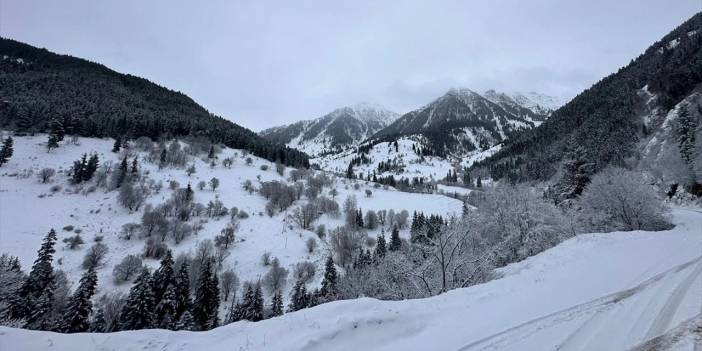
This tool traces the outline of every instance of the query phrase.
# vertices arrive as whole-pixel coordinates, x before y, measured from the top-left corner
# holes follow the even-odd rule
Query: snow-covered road
[[[482,285],[452,291],[432,298],[395,302],[361,299],[331,303],[257,323],[242,322],[201,333],[153,330],[107,334],[87,334],[69,335],[0,328],[0,350],[364,350],[661,350],[702,350],[702,212],[678,208],[673,212],[676,229],[662,232],[634,232],[581,235],[536,256],[502,269],[504,277]]]

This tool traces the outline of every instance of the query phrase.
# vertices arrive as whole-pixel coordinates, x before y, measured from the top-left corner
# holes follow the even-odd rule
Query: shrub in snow
[[[260,166],[260,170],[265,171],[267,171],[269,168],[269,166],[265,164],[264,164]]]
[[[285,167],[282,163],[278,162],[277,162],[275,166],[276,168],[276,172],[281,176],[283,176],[285,171]]]
[[[62,190],[62,186],[60,185],[55,185],[50,188],[50,190],[53,194],[54,193],[58,192]]]
[[[197,186],[200,191],[204,190],[204,189],[206,186],[207,185],[205,181],[201,181],[199,182],[198,182]]]
[[[324,224],[319,224],[321,225],[318,225],[315,231],[315,232],[320,239],[323,239],[326,235],[326,228]]]
[[[72,225],[67,225],[62,228],[65,232],[66,231],[70,232],[74,230],[74,226]]]
[[[270,265],[271,261],[271,253],[269,252],[264,252],[261,258],[262,262],[263,265],[266,266]]]
[[[308,238],[306,242],[306,246],[308,253],[313,253],[315,249],[317,246],[317,241],[313,238]]]
[[[84,242],[81,236],[77,234],[76,235],[69,237],[63,239],[63,242],[67,244],[67,248],[71,249],[69,250],[74,250],[80,247]]]
[[[642,174],[621,168],[608,168],[593,177],[592,181],[585,189],[580,199],[581,212],[579,218],[586,231],[641,230],[663,230],[673,228],[668,216],[669,210],[657,195],[653,186],[646,184]]]
[[[51,181],[51,179],[55,174],[56,173],[55,169],[51,168],[43,168],[39,173],[39,177],[42,183],[47,183]]]
[[[366,189],[365,191],[366,197],[371,197],[372,195],[372,191],[370,189]]]
[[[313,280],[316,273],[316,266],[311,262],[307,261],[303,261],[296,264],[293,270],[293,276],[296,281],[301,281],[304,283],[308,283]]]
[[[244,219],[249,218],[249,214],[245,211],[244,210],[240,210],[238,214],[237,213],[237,218],[240,219]]]
[[[213,192],[214,191],[219,187],[220,182],[218,178],[214,177],[210,179],[209,184],[209,185]]]
[[[128,281],[133,278],[136,274],[140,272],[142,268],[142,260],[138,256],[134,255],[128,255],[118,264],[114,266],[112,274],[115,282],[119,283]]]

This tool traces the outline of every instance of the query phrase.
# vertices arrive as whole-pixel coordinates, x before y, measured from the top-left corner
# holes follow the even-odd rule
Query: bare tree
[[[43,168],[39,173],[39,177],[42,183],[46,183],[49,182],[56,172],[55,169],[51,168]]]
[[[225,302],[228,300],[229,296],[236,293],[239,285],[239,279],[235,272],[231,269],[225,269],[220,275],[220,290]],[[232,296],[233,300],[237,296]]]
[[[127,255],[120,263],[114,266],[113,271],[113,276],[116,283],[124,282],[128,281],[138,273],[142,268],[142,260],[138,256],[134,255]]]
[[[268,290],[271,295],[282,290],[286,283],[288,274],[289,274],[288,270],[281,266],[277,257],[272,260],[271,266],[269,270],[264,276],[262,280],[263,286]]]
[[[108,247],[104,243],[98,242],[91,246],[86,253],[83,260],[82,265],[83,268],[86,269],[96,268],[102,265],[105,257],[108,252]]]

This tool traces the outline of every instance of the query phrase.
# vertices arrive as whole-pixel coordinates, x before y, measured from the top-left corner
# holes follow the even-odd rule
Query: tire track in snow
[[[673,318],[683,300],[687,294],[690,288],[698,277],[702,274],[702,264],[698,263],[696,268],[677,286],[668,299],[663,307],[659,312],[648,331],[645,338],[647,340],[662,334],[668,329]]]
[[[612,308],[618,303],[628,299],[649,288],[670,275],[676,274],[692,265],[702,262],[702,255],[690,261],[676,266],[675,266],[653,277],[648,279],[636,286],[595,299],[551,314],[531,320],[516,326],[467,344],[457,349],[458,351],[479,350],[496,350],[509,345],[513,345],[540,331],[575,319],[585,315],[594,315],[608,310]]]

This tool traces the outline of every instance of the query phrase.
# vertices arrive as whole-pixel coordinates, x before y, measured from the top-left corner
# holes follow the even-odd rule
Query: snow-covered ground
[[[0,348],[11,350],[288,350],[634,350],[700,350],[702,322],[702,211],[676,208],[673,212],[676,229],[662,232],[625,232],[580,235],[538,255],[502,269],[503,277],[485,284],[453,291],[431,298],[394,302],[363,299],[334,302],[256,323],[238,322],[206,332],[172,332],[160,330],[131,331],[108,334],[82,334],[66,335],[0,327]]]
[[[111,152],[113,139],[79,138],[79,145],[62,143],[61,147],[48,153],[45,148],[46,135],[39,135],[34,137],[15,137],[14,157],[0,169],[0,253],[5,252],[19,257],[24,268],[28,269],[34,260],[42,239],[52,227],[57,231],[58,241],[54,264],[66,272],[70,281],[77,282],[83,270],[80,266],[84,255],[96,236],[103,236],[109,250],[105,263],[98,273],[99,282],[97,296],[116,290],[128,290],[132,284],[113,284],[112,268],[128,254],[142,254],[144,245],[144,239],[121,240],[117,238],[123,224],[140,221],[142,211],[131,213],[117,202],[117,191],[106,192],[102,189],[86,194],[66,193],[71,187],[65,173],[83,153],[98,152],[102,164],[107,161],[118,162],[119,155]],[[318,251],[309,255],[304,242],[309,238],[318,238],[312,231],[300,229],[283,212],[270,217],[264,211],[266,200],[258,193],[248,194],[241,185],[249,179],[257,188],[260,182],[286,179],[277,174],[271,162],[251,156],[253,163],[248,166],[241,150],[224,149],[219,156],[220,163],[214,169],[198,157],[194,160],[197,172],[189,177],[183,169],[166,168],[160,171],[156,165],[140,161],[141,168],[152,179],[164,181],[164,188],[157,194],[153,194],[145,201],[154,205],[162,203],[171,196],[172,191],[168,189],[168,180],[177,180],[183,188],[189,182],[195,190],[195,202],[205,203],[218,197],[227,207],[235,206],[249,213],[250,217],[241,220],[236,242],[223,266],[233,268],[242,281],[259,279],[269,269],[261,263],[262,253],[269,252],[292,272],[292,265],[305,260],[319,264],[318,275],[323,271],[321,267],[329,251],[325,242],[321,241]],[[447,216],[462,213],[462,202],[442,195],[404,193],[391,189],[376,189],[372,183],[360,181],[357,191],[349,180],[338,179],[334,186],[339,194],[335,197],[341,206],[347,195],[355,195],[360,209],[371,210],[419,211]],[[218,220],[210,218],[198,235],[190,237],[177,245],[170,241],[169,245],[176,255],[193,251],[201,240],[211,239],[221,231],[228,221],[226,217]],[[70,250],[60,241],[76,233],[62,230],[67,224],[82,229],[81,236],[86,243],[78,250]],[[57,173],[51,183],[43,184],[37,178],[38,171],[46,167],[56,168]],[[201,180],[207,181],[213,177],[220,178],[221,184],[217,190],[197,190],[196,185]],[[324,224],[328,230],[343,224],[343,218],[331,218],[325,215],[314,224]],[[230,156],[236,159],[230,170],[221,165],[221,159]],[[158,260],[145,259],[144,263],[153,268],[158,266]],[[50,187],[61,184],[62,190],[52,194]],[[372,189],[372,197],[366,197],[365,189]],[[401,236],[409,237],[408,229],[401,232]],[[304,197],[293,208],[305,202]],[[24,177],[30,170],[34,173],[30,176]],[[264,165],[268,166],[267,171],[260,168]],[[288,291],[292,286],[292,282],[287,285]],[[286,169],[286,177],[292,169]],[[377,235],[375,230],[368,235]],[[331,189],[324,188],[325,194]]]

